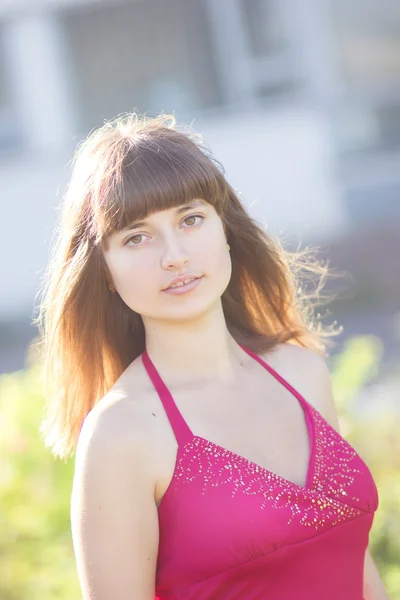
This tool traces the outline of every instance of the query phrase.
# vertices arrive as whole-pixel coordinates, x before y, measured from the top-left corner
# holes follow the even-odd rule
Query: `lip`
[[[197,279],[201,277],[202,276],[198,276],[193,273],[186,273],[186,274],[179,276],[171,280],[166,288],[163,289],[163,291],[165,291],[169,289],[171,285],[172,285],[179,282],[183,282],[188,279],[190,278],[194,278]]]
[[[167,288],[163,291],[168,294],[173,295],[180,295],[185,294],[196,288],[201,282],[203,278],[203,276],[195,278],[192,282],[191,282],[175,288]]]

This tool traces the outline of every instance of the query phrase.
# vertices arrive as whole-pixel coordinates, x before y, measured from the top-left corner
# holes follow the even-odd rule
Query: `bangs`
[[[113,156],[103,157],[107,172],[102,175],[98,174],[101,180],[94,202],[94,219],[93,226],[98,242],[103,243],[108,236],[127,227],[136,221],[145,219],[151,213],[183,205],[196,198],[201,198],[213,205],[217,213],[221,215],[227,195],[228,185],[223,174],[216,165],[214,159],[210,158],[193,142],[181,134],[174,132],[178,139],[162,138],[159,130],[157,139],[152,139],[148,136],[134,142],[125,138],[118,146],[113,148]]]

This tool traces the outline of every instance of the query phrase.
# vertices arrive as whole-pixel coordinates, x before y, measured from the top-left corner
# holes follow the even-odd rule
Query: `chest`
[[[310,435],[306,413],[300,401],[277,381],[263,374],[259,377],[253,377],[230,389],[208,386],[201,389],[177,389],[172,391],[175,402],[182,416],[194,435],[255,464],[299,485],[303,485],[306,480],[310,456]],[[159,491],[160,496],[170,483],[175,466],[177,450],[177,442],[165,413],[163,413],[163,426],[166,436],[163,443],[163,455]]]

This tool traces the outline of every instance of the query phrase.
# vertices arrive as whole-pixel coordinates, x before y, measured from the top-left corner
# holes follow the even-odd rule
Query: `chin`
[[[187,298],[177,296],[175,297],[169,298],[168,307],[164,306],[162,312],[158,312],[158,316],[153,316],[154,319],[169,320],[176,320],[177,322],[188,321],[194,321],[203,317],[208,313],[214,310],[216,306],[221,303],[221,296],[224,290],[217,289],[213,295],[208,290],[208,294],[199,294],[196,296],[188,294]]]

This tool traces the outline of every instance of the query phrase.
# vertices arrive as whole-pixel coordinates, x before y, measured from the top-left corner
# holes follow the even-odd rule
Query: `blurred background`
[[[252,215],[291,247],[315,245],[335,270],[347,275],[335,284],[338,297],[323,309],[323,319],[344,326],[329,359],[342,431],[368,463],[376,479],[382,501],[371,534],[371,549],[392,598],[400,598],[400,267],[400,5],[396,0],[91,0],[0,0],[0,192],[1,212],[0,265],[2,276],[0,305],[0,429],[3,433],[0,442],[0,599],[13,600],[79,597],[69,529],[69,497],[74,465],[54,460],[40,442],[38,430],[43,404],[38,366],[30,357],[30,345],[38,333],[30,323],[52,241],[57,210],[71,173],[70,161],[77,145],[93,128],[122,112],[173,112],[179,122],[191,124],[224,167],[229,180]]]

